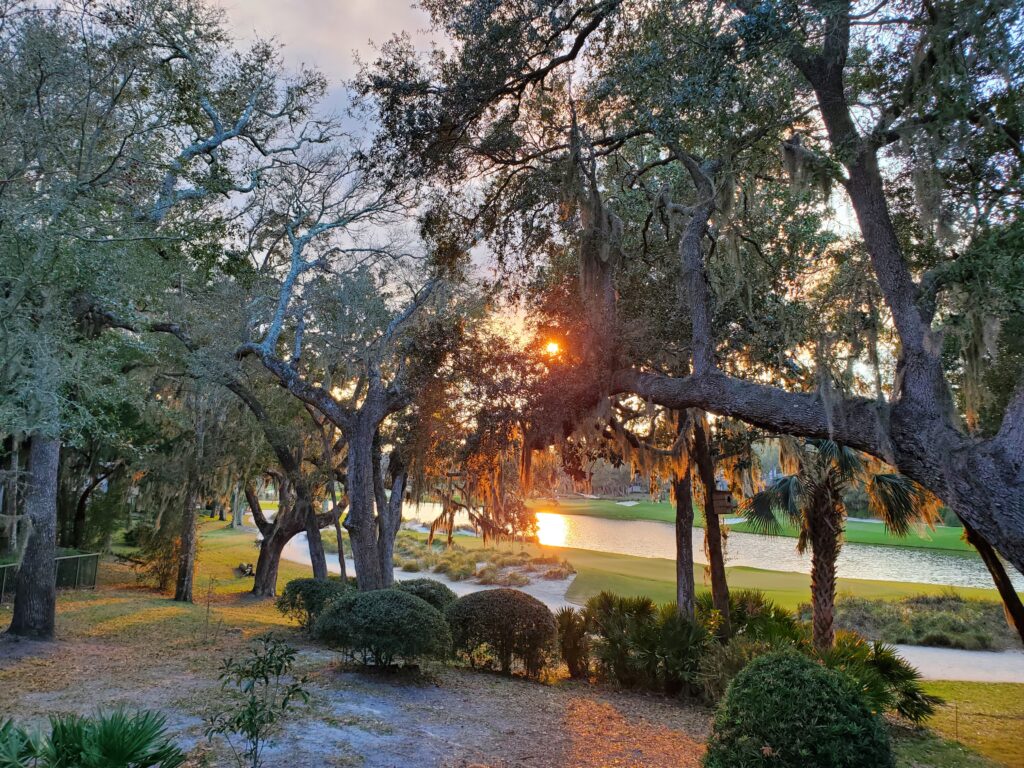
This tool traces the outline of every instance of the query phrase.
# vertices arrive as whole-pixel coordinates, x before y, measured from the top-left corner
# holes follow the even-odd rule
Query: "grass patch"
[[[1024,685],[1005,683],[981,683],[936,681],[923,684],[928,693],[942,697],[945,703],[927,724],[945,738],[960,742],[1002,765],[1014,766],[1024,765]]]
[[[846,542],[885,546],[933,549],[968,554],[974,553],[974,549],[962,539],[962,528],[942,526],[931,529],[922,526],[914,530],[906,537],[897,537],[888,533],[880,523],[852,520],[846,522]],[[667,502],[639,501],[631,506],[624,506],[611,499],[541,499],[528,501],[528,506],[531,510],[623,520],[651,520],[670,523],[675,521],[675,506]],[[780,535],[796,538],[798,531],[794,526],[784,523],[780,526]],[[729,525],[731,530],[747,533],[756,533],[747,523]],[[704,524],[703,515],[695,508],[694,525],[701,528]]]
[[[836,619],[837,627],[853,630],[871,639],[892,643],[958,648],[971,650],[1004,649],[1018,645],[1017,635],[1008,627],[1001,603],[984,600],[968,599],[954,592],[945,592],[937,595],[916,595],[896,600],[874,600],[846,595],[837,600]],[[801,618],[810,618],[810,606],[802,606],[800,610]]]

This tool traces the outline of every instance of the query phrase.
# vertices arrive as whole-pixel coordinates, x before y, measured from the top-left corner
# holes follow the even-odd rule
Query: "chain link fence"
[[[56,558],[55,566],[57,571],[57,588],[62,589],[95,589],[98,571],[99,553],[84,553],[83,554],[61,555]],[[17,573],[17,563],[11,563],[0,566],[0,604],[13,600]]]

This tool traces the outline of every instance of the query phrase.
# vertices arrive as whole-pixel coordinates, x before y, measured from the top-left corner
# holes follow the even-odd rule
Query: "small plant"
[[[206,730],[206,737],[223,736],[229,746],[239,768],[259,768],[262,764],[262,754],[279,724],[298,703],[307,703],[306,679],[289,680],[296,656],[296,650],[271,634],[257,638],[249,655],[240,659],[228,658],[223,662],[219,678],[225,691],[230,692],[230,698],[223,711],[210,717]]]
[[[130,713],[122,708],[109,713],[90,717],[71,715],[50,718],[50,733],[45,737],[30,733],[9,722],[0,724],[0,766],[8,768],[177,768],[185,763],[185,754],[171,742],[165,731],[165,718],[160,713],[148,712]]]
[[[297,621],[304,630],[310,631],[322,611],[331,603],[352,590],[350,585],[338,579],[318,580],[310,578],[303,578],[289,581],[280,597],[276,600],[276,607],[284,615]]]
[[[447,609],[446,614],[452,629],[455,649],[466,657],[471,665],[482,664],[488,667],[496,663],[503,674],[511,674],[513,661],[519,660],[527,676],[536,677],[546,664],[548,651],[553,646],[556,636],[555,618],[549,609],[537,599],[518,590],[500,588],[473,593],[460,598]]]
[[[840,672],[828,669],[796,652],[770,653],[753,661],[732,681],[715,717],[712,734],[703,764],[707,768],[734,768],[738,766],[785,768],[816,766],[831,768],[889,768],[895,765],[887,733],[880,718],[872,713],[851,680]]]
[[[457,595],[446,585],[434,579],[424,578],[419,578],[396,583],[396,588],[414,595],[424,600],[438,610],[442,612],[457,599]]]
[[[577,679],[585,679],[589,676],[590,666],[590,645],[585,618],[582,612],[570,606],[565,606],[555,614],[558,629],[559,647],[562,659],[566,665],[571,677]]]
[[[387,667],[399,661],[410,663],[423,658],[443,658],[448,655],[451,645],[451,634],[443,615],[432,605],[414,594],[397,588],[351,593],[328,606],[318,619],[314,628],[314,635],[321,640],[345,652],[353,659],[365,665]]]

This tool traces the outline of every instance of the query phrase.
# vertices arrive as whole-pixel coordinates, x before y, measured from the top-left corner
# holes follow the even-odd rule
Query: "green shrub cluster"
[[[457,596],[449,587],[434,579],[422,578],[396,582],[395,587],[418,597],[425,601],[443,613],[449,605],[457,600]]]
[[[0,764],[14,768],[150,768],[177,768],[185,763],[185,754],[174,745],[166,733],[164,715],[152,712],[130,713],[123,709],[91,718],[74,715],[52,716],[50,720],[50,733],[45,735],[30,732],[9,722],[0,722]]]
[[[863,768],[887,768],[895,765],[887,733],[879,717],[866,705],[854,683],[842,673],[828,669],[800,654],[785,652],[765,655],[753,661],[732,681],[716,714],[712,734],[703,763],[706,768],[731,768],[765,766],[776,768]]]
[[[407,591],[393,588],[366,592],[352,592],[329,604],[314,624],[314,635],[320,640],[347,653],[349,657],[365,665],[387,667],[399,662],[410,664],[426,658],[439,659],[448,655],[451,647],[451,633],[443,615],[428,602]]]
[[[555,641],[556,631],[555,618],[549,609],[537,599],[518,590],[500,588],[477,592],[461,597],[447,609],[447,617],[451,627],[455,650],[475,666],[498,667],[503,674],[511,674],[514,662],[518,662],[527,676],[537,677],[546,664],[549,652]]]
[[[585,612],[587,628],[593,636],[592,651],[598,675],[626,687],[636,687],[660,690],[673,694],[695,691],[698,680],[698,664],[710,637],[703,626],[680,615],[674,606],[666,605],[659,608],[647,597],[626,598],[603,592],[588,601]]]
[[[577,679],[589,677],[590,669],[590,641],[585,613],[571,606],[566,606],[559,610],[555,615],[558,637],[559,650],[562,659],[565,663],[571,677]]]
[[[308,578],[290,580],[276,602],[277,609],[284,615],[297,621],[302,628],[307,631],[311,630],[317,619],[326,607],[352,590],[350,584],[337,578],[330,578],[325,581]]]

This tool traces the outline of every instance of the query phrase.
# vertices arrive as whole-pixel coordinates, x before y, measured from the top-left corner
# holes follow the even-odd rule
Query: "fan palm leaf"
[[[908,535],[912,523],[919,519],[919,495],[916,485],[907,477],[894,473],[879,473],[871,476],[866,485],[869,509],[878,517],[882,519],[888,531],[899,536]]]

